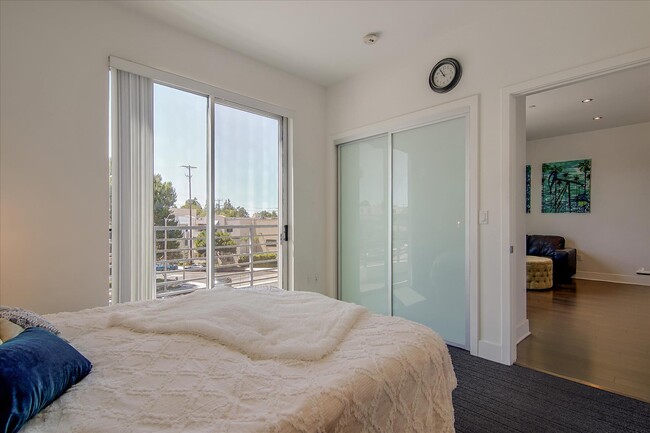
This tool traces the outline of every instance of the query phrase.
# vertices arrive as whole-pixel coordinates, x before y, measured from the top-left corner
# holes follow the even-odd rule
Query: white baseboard
[[[650,286],[650,276],[646,275],[629,275],[605,273],[579,271],[574,276],[574,278],[579,279],[600,281],[640,285]]]
[[[484,340],[479,340],[478,345],[478,356],[485,359],[500,363],[503,363],[501,358],[502,354],[502,345],[498,344]]]
[[[517,325],[515,332],[516,338],[516,343],[518,344],[528,336],[531,335],[529,328],[529,320],[525,319]]]

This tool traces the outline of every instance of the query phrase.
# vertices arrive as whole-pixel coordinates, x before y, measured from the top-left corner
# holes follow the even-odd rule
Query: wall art
[[[576,160],[547,163],[542,164],[542,213],[590,213],[591,191],[591,159]]]

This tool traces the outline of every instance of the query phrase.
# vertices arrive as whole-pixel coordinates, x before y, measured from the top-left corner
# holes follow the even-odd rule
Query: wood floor
[[[531,335],[518,344],[517,365],[547,372],[641,400],[650,403],[650,287],[574,279],[574,284],[557,287],[551,290],[537,291],[527,291],[528,313]]]

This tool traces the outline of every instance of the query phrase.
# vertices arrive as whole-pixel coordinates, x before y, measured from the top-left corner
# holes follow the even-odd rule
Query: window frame
[[[208,98],[207,123],[207,197],[209,203],[214,203],[215,163],[214,159],[215,143],[215,132],[214,117],[215,103],[276,120],[279,124],[279,159],[279,181],[278,242],[278,251],[280,255],[278,266],[279,275],[278,284],[282,287],[288,289],[292,286],[289,262],[290,242],[281,239],[284,227],[290,224],[290,211],[289,157],[289,132],[294,114],[292,110],[232,92],[181,76],[109,55],[109,68],[111,80],[114,83],[117,69],[150,78],[155,83]],[[216,285],[214,248],[208,248],[206,252],[206,288],[211,289]],[[217,226],[213,205],[207,208],[207,245],[214,245],[214,232]],[[116,118],[116,104],[111,104],[111,151],[115,154],[118,132]],[[115,86],[111,86],[111,101],[116,100],[117,95]],[[118,209],[117,196],[113,194],[112,209]]]

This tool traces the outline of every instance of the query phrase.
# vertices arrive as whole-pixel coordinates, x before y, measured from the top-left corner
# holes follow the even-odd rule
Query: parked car
[[[166,266],[163,263],[157,262],[155,266],[155,268],[157,272],[161,272],[165,270],[176,270],[178,269],[178,265],[174,263],[167,263]]]

